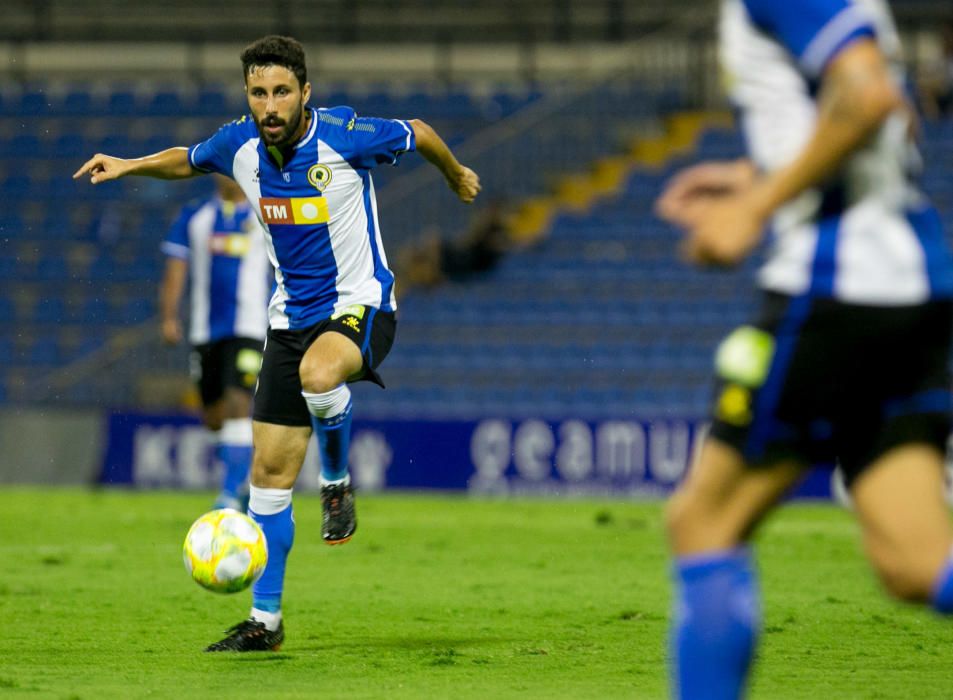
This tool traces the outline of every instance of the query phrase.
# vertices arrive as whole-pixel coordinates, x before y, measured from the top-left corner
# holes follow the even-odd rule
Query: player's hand
[[[750,188],[742,193],[710,198],[706,201],[696,203],[689,207],[691,220],[685,226],[687,234],[681,245],[681,253],[690,262],[703,265],[730,266],[741,262],[757,245],[762,235],[767,217],[760,206],[755,188]]]
[[[472,203],[481,190],[481,186],[479,177],[474,171],[467,167],[461,165],[459,170],[455,173],[453,177],[448,179],[449,186],[463,203]]]
[[[683,227],[690,226],[696,215],[698,205],[710,203],[712,198],[722,197],[742,191],[750,187],[755,178],[755,170],[752,164],[745,159],[730,161],[709,161],[682,170],[668,182],[655,203],[655,213],[664,220]]]
[[[163,342],[169,345],[176,345],[182,340],[183,336],[182,330],[180,322],[176,317],[172,319],[164,319],[161,323],[160,332]]]
[[[77,179],[85,174],[90,174],[90,183],[95,184],[106,181],[116,179],[125,175],[129,168],[128,161],[102,154],[96,154],[81,167],[77,172],[73,174],[73,179]]]

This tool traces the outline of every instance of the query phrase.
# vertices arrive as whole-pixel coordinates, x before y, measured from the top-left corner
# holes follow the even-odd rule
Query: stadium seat
[[[189,113],[191,109],[186,107],[185,102],[177,91],[167,90],[163,90],[155,93],[149,98],[142,112],[145,116],[165,117],[170,116],[178,116],[180,117]]]

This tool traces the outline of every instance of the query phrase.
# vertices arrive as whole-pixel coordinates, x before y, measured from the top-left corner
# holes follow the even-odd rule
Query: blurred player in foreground
[[[260,224],[240,188],[232,179],[215,174],[217,193],[210,199],[184,207],[161,247],[167,258],[159,295],[162,340],[170,345],[179,344],[183,335],[178,309],[188,280],[190,284],[190,318],[189,341],[192,346],[191,370],[202,400],[204,425],[216,436],[215,458],[224,468],[222,488],[213,507],[245,510],[252,453],[252,398],[262,359],[262,347],[268,323],[267,310],[272,272]]]
[[[269,36],[254,42],[241,53],[247,100],[252,114],[225,126],[206,141],[188,148],[174,148],[130,161],[97,153],[74,176],[89,175],[93,184],[132,174],[174,179],[216,171],[237,180],[264,225],[269,256],[276,270],[277,287],[269,308],[270,323],[254,410],[254,444],[249,513],[261,526],[268,541],[269,559],[264,574],[254,585],[251,617],[230,629],[226,638],[208,647],[209,651],[245,651],[277,649],[284,639],[281,605],[285,565],[293,540],[292,493],[312,431],[316,431],[322,459],[323,540],[331,544],[347,542],[357,527],[347,465],[351,419],[351,400],[347,382],[365,379],[383,385],[376,370],[391,348],[396,328],[394,282],[383,248],[370,169],[382,163],[394,164],[403,153],[416,150],[442,172],[451,190],[464,202],[471,202],[481,189],[476,173],[460,164],[440,137],[424,121],[360,118],[351,107],[316,109],[307,105],[311,93],[302,46],[292,38]]]
[[[684,698],[736,698],[742,695],[756,646],[760,617],[756,578],[748,541],[758,524],[813,463],[840,462],[861,525],[866,552],[888,591],[903,600],[925,604],[944,614],[953,613],[953,534],[944,497],[943,453],[950,426],[951,303],[953,271],[937,214],[912,182],[919,160],[911,141],[911,115],[900,88],[899,39],[886,5],[876,0],[728,0],[721,6],[721,56],[752,160],[703,164],[676,175],[657,203],[660,215],[685,229],[684,253],[698,264],[731,265],[750,254],[770,221],[774,237],[760,276],[762,311],[756,322],[731,332],[715,354],[718,391],[713,410],[713,427],[697,462],[668,505],[667,524],[678,585],[671,643],[677,696]]]

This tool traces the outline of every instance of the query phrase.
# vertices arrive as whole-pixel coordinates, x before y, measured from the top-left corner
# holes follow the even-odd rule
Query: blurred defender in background
[[[208,200],[184,206],[161,247],[167,258],[159,296],[162,341],[174,346],[184,337],[178,309],[188,281],[190,285],[190,324],[188,341],[192,345],[191,374],[201,397],[203,422],[216,438],[215,457],[224,469],[222,486],[214,507],[245,510],[248,493],[248,477],[252,454],[252,399],[262,360],[262,348],[268,323],[267,310],[273,276],[264,241],[264,234],[254,212],[237,183],[218,173],[215,178],[217,194]]]
[[[886,4],[877,0],[729,0],[721,6],[720,53],[750,151],[751,160],[703,164],[677,175],[657,202],[660,215],[685,229],[684,254],[698,264],[731,265],[750,254],[770,220],[773,232],[768,258],[760,273],[762,312],[754,324],[736,329],[721,345],[715,358],[718,384],[711,431],[698,461],[668,504],[668,528],[678,588],[672,639],[673,676],[680,698],[736,698],[743,694],[760,627],[757,583],[748,541],[761,520],[813,463],[840,463],[863,531],[866,552],[889,592],[903,600],[926,604],[944,614],[953,613],[953,534],[943,493],[943,453],[950,426],[950,371],[953,270],[937,213],[913,184],[920,160],[910,140],[912,117],[901,88],[899,39]]]
[[[318,109],[308,106],[311,90],[301,43],[287,37],[268,36],[248,46],[241,56],[247,98],[251,114],[224,126],[211,138],[190,148],[171,148],[143,158],[127,160],[97,153],[73,175],[89,175],[93,184],[133,174],[176,180],[214,171],[236,179],[264,225],[269,255],[276,270],[277,287],[269,308],[269,328],[254,409],[254,451],[248,512],[264,530],[269,550],[268,566],[253,588],[252,616],[229,629],[226,638],[209,646],[206,651],[277,650],[285,639],[281,605],[286,561],[293,542],[292,489],[301,469],[311,433],[316,432],[322,460],[323,540],[331,545],[348,541],[357,528],[348,468],[352,399],[347,381],[369,380],[384,386],[376,370],[391,348],[396,328],[394,281],[383,248],[370,170],[383,163],[396,164],[402,154],[415,150],[439,169],[458,199],[469,204],[481,190],[478,175],[460,163],[436,132],[423,121],[361,118],[349,107]]]

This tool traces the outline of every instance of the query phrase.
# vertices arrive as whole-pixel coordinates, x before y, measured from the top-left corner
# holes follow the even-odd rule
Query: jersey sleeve
[[[318,114],[321,121],[328,125],[329,131],[333,133],[331,140],[341,142],[349,162],[358,167],[369,169],[381,164],[397,164],[399,158],[402,154],[416,149],[416,142],[413,128],[407,120],[360,117],[350,107],[333,109]]]
[[[169,229],[165,238],[161,245],[160,250],[168,256],[183,259],[188,259],[190,255],[189,234],[188,227],[190,219],[195,212],[194,207],[188,206],[182,209],[178,216]]]
[[[208,139],[192,146],[188,150],[189,164],[198,171],[206,173],[220,173],[233,178],[232,168],[235,154],[243,140],[239,133],[241,125],[247,121],[247,116],[240,120],[224,125],[212,136]]]
[[[751,18],[762,29],[778,39],[796,58],[800,66],[810,78],[818,78],[830,62],[840,51],[857,39],[875,37],[876,33],[874,18],[863,6],[850,0],[743,0]]]

